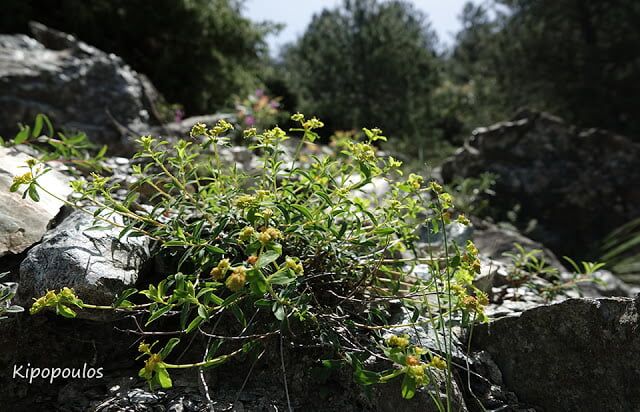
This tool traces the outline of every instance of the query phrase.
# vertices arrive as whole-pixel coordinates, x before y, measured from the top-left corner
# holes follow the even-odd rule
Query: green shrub
[[[402,396],[410,399],[421,386],[433,391],[446,381],[447,395],[452,395],[452,328],[487,320],[483,310],[488,298],[471,284],[480,267],[477,248],[470,242],[463,248],[445,241],[439,253],[430,248],[429,256],[421,259],[415,247],[418,224],[425,223],[437,231],[453,219],[453,198],[434,182],[425,185],[423,177],[412,174],[405,178],[396,159],[378,157],[372,143],[386,139],[378,129],[364,129],[364,140],[343,139],[338,155],[315,155],[304,150],[318,137],[316,131],[323,123],[296,113],[291,119],[299,125],[290,131],[300,136],[295,150],[285,142],[290,135],[278,127],[261,131],[251,128],[243,133],[262,166],[246,174],[220,160],[219,149],[227,144],[232,125],[222,120],[211,129],[202,124],[195,125],[189,138],[171,144],[147,136],[141,137],[134,170],[138,179],[125,200],[118,200],[114,194],[117,187],[98,174],[72,183],[79,199],[93,208],[65,202],[115,226],[109,216],[119,213],[124,219],[120,235],[147,236],[155,242],[158,255],[175,259],[175,268],[167,277],[143,290],[128,289],[109,306],[97,306],[81,300],[71,288],[49,292],[30,307],[32,315],[49,308],[63,316],[74,317],[78,310],[105,310],[136,315],[142,322],[141,336],[156,340],[138,347],[145,362],[139,373],[153,386],[170,387],[172,370],[216,366],[245,353],[263,350],[270,343],[294,342],[305,347],[323,349],[316,361],[321,365],[351,364],[356,382],[367,386],[402,378]],[[436,331],[436,347],[422,347],[395,330],[423,326]],[[30,163],[31,173],[16,179],[13,190],[48,190],[36,181],[43,171],[42,165]],[[392,188],[379,199],[362,192],[374,178],[388,179]],[[177,347],[201,352],[194,363],[175,363],[172,350]],[[364,360],[370,353],[383,360],[384,371],[366,370]],[[137,193],[152,191],[148,208],[137,206]],[[392,322],[403,308],[411,315],[401,325]],[[415,264],[426,263],[427,274],[416,275]],[[211,342],[191,345],[193,334]],[[455,220],[466,225],[467,219],[460,214]],[[443,403],[437,395],[433,401]]]

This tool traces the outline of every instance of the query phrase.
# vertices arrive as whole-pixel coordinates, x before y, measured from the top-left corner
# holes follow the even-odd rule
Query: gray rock
[[[186,138],[195,124],[200,123],[206,124],[208,127],[212,127],[220,120],[225,120],[231,123],[235,121],[234,116],[230,114],[213,114],[189,117],[177,122],[171,122],[153,130],[153,134],[162,135],[168,137]]]
[[[0,135],[11,136],[16,130],[17,122],[32,123],[37,113],[45,113],[50,117],[56,127],[86,132],[92,140],[109,145],[113,152],[130,154],[133,149],[132,140],[126,136],[147,133],[150,124],[156,123],[154,105],[159,96],[149,81],[131,69],[117,56],[106,53],[77,40],[73,36],[50,29],[34,22],[31,26],[34,38],[23,35],[0,35]]]
[[[116,294],[128,287],[132,287],[137,280],[142,267],[149,257],[149,240],[145,237],[124,237],[118,240],[119,228],[98,229],[90,229],[93,225],[93,217],[80,211],[75,211],[58,226],[46,234],[42,242],[29,251],[20,268],[20,296],[23,302],[42,295],[48,290],[57,290],[66,287],[74,288],[79,297],[88,303],[97,304],[110,304]],[[116,222],[122,222],[121,218],[114,217]],[[88,316],[92,314],[79,312]]]
[[[640,158],[640,145],[625,137],[594,129],[582,130],[546,113],[524,112],[516,116],[514,121],[499,123],[487,128],[477,129],[461,149],[442,166],[442,176],[447,183],[456,176],[469,177],[490,171],[498,176],[495,188],[496,200],[492,204],[498,218],[503,218],[517,203],[521,206],[518,218],[523,227],[533,220],[538,222],[530,236],[563,255],[583,256],[612,230],[640,215],[640,170],[637,166]]]
[[[512,264],[511,259],[503,254],[506,252],[516,252],[514,245],[516,242],[528,250],[537,249],[541,251],[541,255],[549,265],[560,271],[566,270],[560,261],[553,252],[540,243],[533,240],[513,229],[496,225],[487,221],[481,221],[474,218],[473,233],[472,239],[476,246],[479,250],[483,257],[502,263],[508,266]]]
[[[51,222],[59,212],[64,203],[59,200],[39,190],[40,201],[36,202],[27,197],[22,200],[22,193],[26,186],[22,187],[20,191],[14,193],[8,192],[14,177],[27,173],[26,162],[30,157],[13,149],[0,147],[0,256],[20,253],[41,240]],[[52,170],[37,180],[52,193],[61,198],[66,198],[72,191],[65,176],[58,172]]]
[[[478,325],[474,331],[472,345],[474,349],[486,351],[499,367],[505,386],[515,393],[520,401],[525,402],[539,411],[636,411],[640,402],[640,369],[639,298],[603,298],[599,299],[570,299],[558,304],[547,305],[528,310],[516,317],[512,316],[499,319],[488,325]]]

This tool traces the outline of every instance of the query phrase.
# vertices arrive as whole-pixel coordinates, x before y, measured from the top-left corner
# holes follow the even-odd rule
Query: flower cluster
[[[30,309],[30,314],[36,314],[47,308],[55,308],[57,314],[67,317],[72,318],[76,316],[76,313],[68,306],[75,306],[79,308],[83,307],[83,302],[76,295],[73,289],[65,287],[58,293],[51,290],[46,292],[46,294],[35,300],[35,301]]]
[[[258,241],[262,244],[265,245],[272,241],[279,239],[282,237],[282,233],[277,229],[272,227],[268,227],[261,231],[257,236]]]
[[[246,268],[242,266],[238,266],[233,269],[231,275],[227,279],[225,283],[226,287],[233,292],[237,292],[243,289],[246,282]]]
[[[391,347],[404,348],[408,346],[410,342],[409,343],[409,338],[405,335],[400,336],[396,335],[393,335],[387,339],[387,345]]]
[[[292,258],[290,257],[286,257],[285,261],[286,267],[292,270],[296,275],[300,275],[304,274],[304,269],[303,265]]]

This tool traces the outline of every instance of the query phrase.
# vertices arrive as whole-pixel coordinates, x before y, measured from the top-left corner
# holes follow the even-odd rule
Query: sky
[[[294,40],[304,32],[313,15],[325,8],[332,8],[342,3],[342,0],[246,0],[244,14],[251,19],[257,21],[270,21],[286,24],[285,28],[278,34],[267,39],[269,44],[271,54],[275,56],[281,46]],[[458,17],[467,0],[408,0],[420,10],[427,14],[429,20],[437,33],[441,45],[452,45],[454,33],[461,27]]]

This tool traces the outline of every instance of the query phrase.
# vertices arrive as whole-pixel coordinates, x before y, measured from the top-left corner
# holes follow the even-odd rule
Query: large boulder
[[[17,122],[31,123],[38,113],[46,113],[58,128],[86,132],[90,139],[110,146],[113,152],[129,154],[133,147],[130,135],[145,134],[151,124],[156,123],[154,105],[160,97],[149,81],[131,69],[117,56],[103,52],[80,41],[70,35],[50,29],[40,24],[32,23],[33,37],[22,35],[0,35],[0,135],[11,136],[16,130]]]
[[[461,149],[442,166],[442,178],[449,182],[456,176],[468,177],[487,172],[497,174],[496,199],[492,204],[502,219],[514,206],[519,205],[519,221],[523,226],[535,219],[538,225],[528,234],[559,254],[582,257],[613,229],[640,215],[640,169],[637,164],[640,157],[640,145],[625,137],[598,129],[580,129],[565,123],[560,119],[545,113],[523,112],[512,121],[499,123],[489,127],[477,129]]]
[[[62,201],[56,198],[64,199],[70,194],[72,190],[68,183],[68,179],[60,173],[52,170],[37,180],[55,196],[39,191],[41,201],[35,202],[30,197],[22,198],[22,193],[26,186],[22,187],[20,191],[13,193],[9,191],[14,177],[27,173],[26,161],[33,158],[13,148],[5,148],[0,146],[0,257],[9,254],[19,254],[42,239],[50,223],[58,214],[63,205]]]
[[[517,316],[510,316],[495,320],[491,324],[477,326],[473,333],[472,348],[487,352],[499,367],[504,385],[516,394],[519,400],[531,406],[538,412],[551,411],[636,411],[640,402],[640,367],[640,320],[639,315],[640,297],[630,298],[570,299],[558,304],[546,305],[528,310]]]
[[[20,266],[20,281],[19,296],[21,302],[28,302],[31,298],[41,296],[49,290],[57,290],[67,287],[74,288],[79,297],[88,303],[107,305],[111,303],[116,294],[136,283],[144,265],[149,259],[149,239],[145,237],[118,237],[120,231],[119,227],[93,228],[95,218],[81,211],[75,211],[58,226],[46,234],[41,243],[30,250]],[[117,223],[122,223],[121,218],[111,217]],[[91,314],[86,314],[88,318],[92,318]],[[99,222],[102,227],[106,223]],[[86,315],[83,310],[80,315]]]

